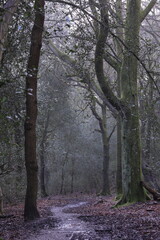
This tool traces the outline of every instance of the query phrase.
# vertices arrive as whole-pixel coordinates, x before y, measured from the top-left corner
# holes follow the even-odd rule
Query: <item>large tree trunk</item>
[[[37,108],[37,76],[39,63],[41,44],[42,46],[42,36],[44,20],[44,0],[36,0],[34,8],[35,10],[35,20],[34,25],[32,30],[31,41],[30,54],[28,62],[26,82],[26,109],[25,132],[25,160],[27,175],[27,188],[25,202],[24,216],[25,220],[31,220],[39,217],[39,212],[38,214],[36,199],[37,201],[38,181],[38,167],[36,155],[36,130]]]
[[[125,43],[127,49],[125,50],[122,68],[121,77],[121,96],[127,107],[126,111],[124,112],[124,116],[122,120],[123,128],[122,142],[123,146],[123,168],[122,172],[123,194],[122,203],[131,202],[144,201],[146,197],[144,191],[140,183],[142,176],[141,150],[139,120],[138,104],[137,81],[137,76],[138,62],[136,56],[138,56],[139,48],[139,40],[140,18],[140,0],[127,0],[127,16],[126,20]]]
[[[4,12],[0,12],[0,64],[2,60],[2,58],[3,52],[5,48],[6,41],[7,39],[9,26],[11,23],[13,15],[16,12],[19,2],[20,4],[20,0],[8,0],[4,6],[3,5],[3,9],[1,7],[1,11],[4,10],[2,11]]]
[[[143,14],[140,14],[141,2],[140,0],[127,0],[127,10],[125,30],[125,48],[123,52],[123,60],[121,72],[121,77],[120,81],[121,85],[121,100],[115,97],[108,84],[104,75],[103,60],[105,44],[108,34],[108,12],[107,5],[105,0],[99,0],[101,8],[101,18],[102,24],[100,30],[99,37],[97,41],[95,53],[95,67],[97,78],[103,92],[110,103],[114,107],[119,111],[122,119],[122,157],[123,161],[122,166],[122,174],[123,196],[121,200],[121,203],[141,201],[144,201],[146,198],[144,191],[140,183],[142,176],[141,149],[140,138],[139,121],[138,104],[137,81],[137,75],[138,63],[137,58],[139,50],[139,35],[140,23],[148,12],[152,4],[150,6]]]
[[[119,199],[121,197],[122,193],[122,123],[120,113],[117,117],[117,160],[116,179],[116,187],[117,199]],[[116,0],[116,2],[117,26],[116,33],[117,37],[123,41],[124,41],[124,32],[123,25],[122,0]],[[119,62],[118,67],[116,70],[117,74],[117,95],[120,99],[121,95],[121,82],[120,84],[121,78],[121,67],[123,56],[123,50],[124,50],[122,45],[118,39],[116,39],[116,45],[117,55],[120,60],[120,64]]]

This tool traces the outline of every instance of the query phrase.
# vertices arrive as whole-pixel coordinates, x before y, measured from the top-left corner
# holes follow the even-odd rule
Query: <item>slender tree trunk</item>
[[[14,136],[15,140],[14,140],[16,144],[16,150],[17,166],[16,172],[15,187],[16,194],[17,200],[21,195],[22,197],[22,192],[23,186],[22,188],[24,181],[24,168],[22,160],[23,148],[22,150],[23,137],[20,126],[15,126]]]
[[[148,164],[150,164],[151,156],[151,143],[152,127],[153,121],[152,117],[154,116],[153,108],[154,110],[153,97],[153,83],[150,78],[149,81],[149,88],[148,105],[148,112],[147,116],[148,114],[147,123],[146,134],[145,155],[144,154],[145,158],[145,162]]]
[[[44,152],[45,154],[45,148],[43,143],[41,146],[40,162],[40,183],[41,193],[41,197],[46,197],[48,195],[46,191],[45,182],[45,157]]]
[[[41,197],[46,197],[48,195],[46,191],[45,184],[45,154],[44,156],[45,149],[44,144],[43,142],[41,146],[40,161],[40,183],[41,193]]]
[[[64,186],[65,172],[65,166],[68,160],[68,151],[67,151],[63,161],[62,164],[61,180],[60,193],[61,195],[64,191]]]
[[[99,122],[100,127],[102,136],[103,150],[103,180],[102,193],[100,194],[105,195],[110,194],[110,190],[109,175],[109,142],[107,134],[106,117],[106,106],[104,105],[102,105],[102,118]]]
[[[1,187],[0,188],[0,215],[3,215],[3,193]]]
[[[37,108],[37,76],[39,63],[40,53],[42,42],[42,38],[44,19],[44,0],[36,0],[34,5],[35,13],[35,20],[31,36],[31,42],[30,53],[28,62],[26,82],[26,109],[25,132],[25,160],[27,175],[27,186],[25,202],[24,215],[25,220],[31,220],[39,217],[39,213],[37,209],[37,205],[36,200],[37,200],[38,182],[38,167],[36,155],[36,130]]]
[[[64,171],[64,166],[65,162],[62,167],[61,176],[61,183],[60,190],[60,194],[62,194],[64,189],[64,180],[65,176]]]
[[[95,107],[95,102],[93,97],[91,104],[91,110],[96,119],[98,120],[101,134],[102,138],[103,150],[103,172],[102,185],[102,189],[101,194],[104,195],[110,194],[110,190],[109,175],[109,139],[107,135],[107,126],[106,111],[106,107],[105,103],[101,104],[99,102],[99,104],[101,108],[102,113],[102,117],[98,114]]]
[[[6,41],[7,39],[9,26],[11,23],[13,15],[16,11],[19,3],[20,3],[20,0],[8,0],[4,6],[3,9],[2,8],[0,9],[4,12],[0,12],[0,64],[2,60],[2,56],[5,48]]]
[[[45,149],[47,138],[47,132],[49,125],[50,114],[50,110],[47,110],[47,119],[46,119],[43,133],[42,140],[40,146],[41,150],[40,148],[40,184],[41,192],[41,196],[44,197],[48,195],[46,191],[45,182]]]
[[[75,159],[72,159],[72,163],[71,176],[71,193],[73,193],[74,189],[74,180],[75,166]]]
[[[121,139],[122,131],[122,123],[121,118],[119,115],[117,118],[117,161],[116,178],[116,186],[117,198],[122,195],[122,137]]]

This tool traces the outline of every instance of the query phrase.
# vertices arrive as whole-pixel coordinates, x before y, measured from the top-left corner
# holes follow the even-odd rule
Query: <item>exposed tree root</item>
[[[158,192],[154,189],[153,189],[146,184],[145,182],[141,181],[141,185],[151,194],[152,194],[154,200],[159,201],[160,201],[160,193]]]

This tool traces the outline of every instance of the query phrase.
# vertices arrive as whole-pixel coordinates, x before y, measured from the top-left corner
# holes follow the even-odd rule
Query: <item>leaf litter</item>
[[[121,240],[160,240],[160,202],[153,201],[149,201],[145,203],[137,203],[127,206],[117,208],[113,208],[116,202],[115,202],[113,197],[100,197],[93,195],[70,195],[66,196],[52,196],[38,200],[38,207],[42,218],[32,221],[24,222],[23,217],[23,204],[18,204],[12,206],[8,205],[5,208],[5,215],[12,215],[7,218],[0,218],[0,240],[23,240],[28,239],[32,236],[37,236],[41,230],[49,231],[50,229],[54,230],[61,225],[60,219],[54,216],[54,212],[51,212],[51,208],[56,207],[63,207],[69,204],[75,204],[81,202],[87,202],[87,204],[80,204],[80,206],[64,208],[64,213],[78,214],[77,218],[85,223],[86,227],[93,230],[95,233],[95,237],[93,234],[86,236],[86,233],[78,235],[73,234],[66,236],[65,239],[78,240],[84,239]]]

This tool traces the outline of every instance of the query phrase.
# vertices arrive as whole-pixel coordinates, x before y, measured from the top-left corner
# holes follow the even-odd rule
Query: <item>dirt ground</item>
[[[21,240],[30,239],[31,235],[36,237],[33,239],[38,239],[38,235],[40,231],[45,231],[45,233],[55,229],[62,224],[62,219],[54,214],[54,207],[60,207],[66,214],[70,213],[71,215],[77,213],[76,218],[84,223],[87,229],[92,229],[92,234],[88,235],[82,234],[74,236],[74,234],[66,236],[66,238],[58,240],[68,239],[75,240],[93,240],[97,239],[108,240],[153,240],[160,240],[160,202],[153,201],[149,201],[145,203],[138,203],[128,206],[124,206],[120,208],[112,208],[115,204],[114,197],[98,197],[93,195],[89,196],[83,195],[72,195],[68,196],[53,196],[38,200],[38,205],[41,216],[41,218],[34,221],[24,222],[23,217],[23,204],[21,204],[10,206],[5,206],[5,215],[13,215],[7,218],[0,218],[0,240]],[[61,208],[68,204],[75,204],[82,202],[87,202],[84,204],[71,208]],[[94,237],[93,230],[95,234]],[[53,209],[53,212],[50,210]]]

